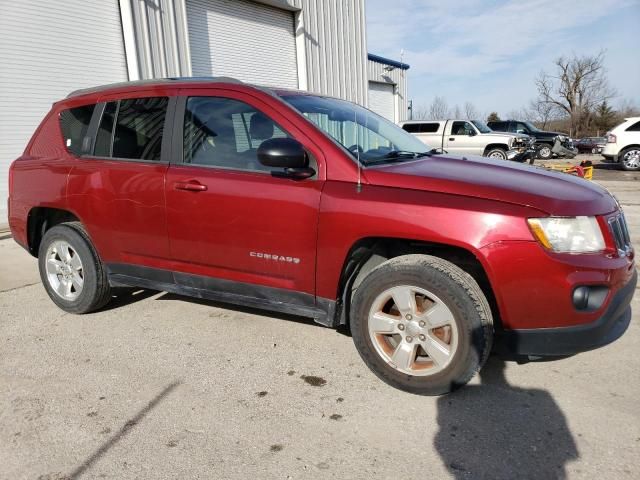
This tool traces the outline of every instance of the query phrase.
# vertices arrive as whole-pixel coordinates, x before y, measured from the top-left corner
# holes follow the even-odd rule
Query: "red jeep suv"
[[[78,91],[52,106],[21,157],[10,168],[9,221],[15,240],[39,259],[40,276],[51,299],[66,312],[85,313],[100,309],[111,299],[111,286],[133,286],[296,314],[330,327],[348,325],[359,353],[377,377],[398,388],[418,394],[442,394],[468,382],[494,348],[515,358],[537,359],[570,355],[610,343],[625,333],[631,318],[630,305],[637,279],[633,251],[621,207],[605,189],[581,179],[528,166],[488,158],[452,156],[426,147],[422,142],[370,111],[343,100],[303,92],[254,87],[229,79],[193,78],[133,82]]]

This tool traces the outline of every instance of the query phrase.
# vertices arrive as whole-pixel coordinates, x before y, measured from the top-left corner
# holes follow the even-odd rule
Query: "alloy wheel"
[[[623,164],[628,168],[633,169],[640,168],[640,150],[634,149],[626,152],[622,159]]]
[[[82,291],[84,283],[84,273],[82,261],[76,250],[66,241],[60,240],[52,243],[47,250],[46,257],[46,267],[47,279],[51,287],[56,294],[65,300],[70,301],[76,300]]]
[[[458,347],[458,328],[451,310],[441,299],[426,289],[407,285],[401,285],[389,289],[383,292],[375,299],[369,312],[368,323],[369,337],[377,353],[393,368],[403,373],[415,376],[429,376],[440,372],[450,364]]]

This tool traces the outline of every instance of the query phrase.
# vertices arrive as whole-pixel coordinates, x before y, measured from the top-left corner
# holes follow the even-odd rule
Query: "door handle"
[[[207,191],[208,187],[194,180],[186,182],[176,182],[173,187],[177,190],[189,191],[194,192]]]
[[[449,141],[455,141],[455,138],[451,137],[450,136]]]

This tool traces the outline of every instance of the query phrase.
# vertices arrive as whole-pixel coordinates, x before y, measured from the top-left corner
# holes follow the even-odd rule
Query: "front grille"
[[[627,255],[631,250],[631,241],[626,220],[623,213],[621,212],[608,220],[609,227],[620,255]]]

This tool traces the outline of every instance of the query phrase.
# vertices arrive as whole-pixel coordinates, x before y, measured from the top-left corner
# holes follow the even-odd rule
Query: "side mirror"
[[[468,136],[472,137],[476,135],[477,134],[475,130],[469,130],[468,132]]]
[[[285,177],[297,179],[309,178],[315,174],[314,170],[308,166],[308,157],[301,143],[291,138],[272,138],[261,143],[257,151],[257,156],[260,163],[265,166],[281,169],[272,172],[273,176]]]

